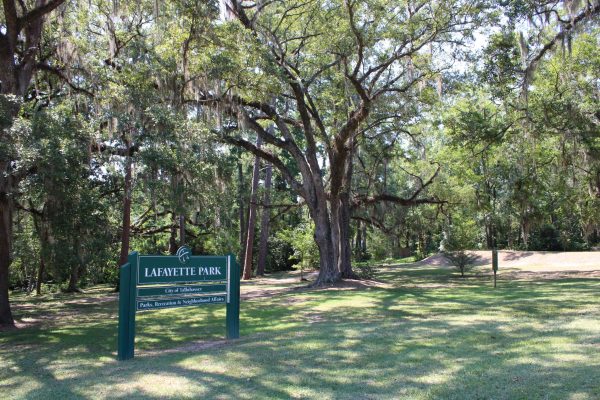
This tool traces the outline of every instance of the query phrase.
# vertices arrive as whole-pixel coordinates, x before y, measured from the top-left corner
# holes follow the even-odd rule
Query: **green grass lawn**
[[[39,299],[17,295],[13,296],[17,318],[32,326],[9,332],[0,332],[0,398],[194,398],[439,399],[600,399],[600,279],[574,278],[555,280],[499,280],[499,289],[492,289],[489,276],[479,275],[462,280],[448,270],[408,266],[379,269],[377,278],[389,284],[359,289],[289,290],[300,283],[244,284],[242,290],[278,288],[266,297],[255,297],[241,302],[241,340],[224,342],[224,305],[213,305],[138,313],[135,360],[116,362],[117,304],[108,287],[99,287],[77,295],[56,295]]]

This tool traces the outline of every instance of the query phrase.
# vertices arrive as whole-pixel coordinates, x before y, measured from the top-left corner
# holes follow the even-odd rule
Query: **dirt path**
[[[517,251],[501,250],[498,254],[500,271],[508,269],[513,270],[537,272],[580,271],[600,271],[600,252],[547,252]],[[425,259],[415,264],[439,267],[449,267],[450,265],[446,259],[440,254],[436,254]],[[479,257],[475,264],[478,266],[491,266],[491,251],[471,251],[470,253]]]

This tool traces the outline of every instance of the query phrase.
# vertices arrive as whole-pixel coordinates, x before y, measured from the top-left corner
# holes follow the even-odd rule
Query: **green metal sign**
[[[211,293],[222,292],[226,292],[226,284],[206,284],[204,285],[169,286],[141,287],[137,289],[137,297],[144,297],[169,296],[180,295],[189,295]]]
[[[207,256],[188,256],[183,262],[181,257],[175,256],[140,256],[138,265],[137,282],[138,285],[165,283],[176,283],[210,281],[223,281],[227,280],[227,257]]]
[[[225,256],[193,256],[186,246],[180,248],[175,256],[141,256],[136,252],[130,253],[127,264],[120,267],[119,319],[117,360],[126,360],[134,357],[135,328],[135,311],[140,311],[211,304],[226,304],[226,338],[231,339],[239,338],[240,274],[239,266],[232,254]],[[191,285],[167,285],[175,283]],[[203,284],[192,284],[203,281]]]

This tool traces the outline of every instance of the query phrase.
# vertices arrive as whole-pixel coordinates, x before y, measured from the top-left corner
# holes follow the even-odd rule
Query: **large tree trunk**
[[[340,272],[340,254],[341,235],[340,216],[341,210],[340,199],[336,196],[332,195],[329,202],[330,206],[331,230],[332,241],[333,245],[334,261],[337,271]]]
[[[340,197],[331,200],[332,240],[334,244],[334,256],[337,270],[342,278],[347,278],[354,279],[358,277],[353,273],[351,265],[351,252],[350,221],[350,203],[349,193],[341,193]]]
[[[353,272],[351,262],[351,252],[350,217],[349,196],[342,196],[339,217],[340,234],[339,239],[339,252],[338,267],[342,278],[353,279],[357,279],[357,275]]]
[[[9,277],[10,255],[10,250],[12,234],[12,209],[10,200],[11,182],[8,170],[9,166],[7,162],[0,162],[0,326],[14,326],[14,321],[10,307],[9,296]]]
[[[333,237],[332,234],[331,222],[327,207],[327,200],[324,191],[318,191],[315,195],[315,199],[309,203],[309,209],[311,217],[315,225],[314,239],[319,249],[319,254],[320,260],[318,277],[312,285],[316,287],[328,285],[337,282],[340,278],[340,274],[338,270],[335,257]]]
[[[257,155],[254,161],[250,200],[249,209],[248,226],[246,238],[246,243],[243,274],[243,279],[247,280],[252,278],[252,266],[253,248],[255,232],[257,201],[257,197],[260,169],[260,159]],[[256,145],[260,149],[262,141],[258,135]]]
[[[340,275],[335,263],[334,248],[332,240],[331,229],[329,222],[325,222],[321,220],[315,227],[315,240],[319,249],[320,265],[319,273],[317,278],[313,285],[316,287],[331,284],[339,281]]]
[[[35,292],[36,290],[36,295],[41,295],[41,288],[45,270],[45,264],[43,254],[40,257],[40,261],[37,275]]]
[[[266,168],[265,185],[264,183],[265,190],[263,202],[263,209],[260,232],[260,243],[257,267],[257,276],[264,276],[268,247],[270,217],[270,196],[272,176],[272,167],[271,163],[267,163]]]
[[[339,251],[338,268],[342,278],[353,279],[359,278],[352,270],[351,259],[352,254],[351,247],[350,222],[351,214],[350,204],[351,188],[353,169],[353,149],[350,153],[346,161],[344,183],[342,192],[341,192],[339,201],[340,207],[338,215],[339,219],[338,223],[339,227]],[[353,139],[349,143],[352,150],[353,145]]]
[[[334,245],[334,255],[336,266],[341,278],[358,278],[353,272],[351,265],[351,248],[350,225],[350,197],[353,168],[353,140],[350,138],[349,150],[344,150],[344,153],[339,153],[332,165],[331,182],[330,202],[332,229],[332,237]]]
[[[71,269],[68,286],[66,290],[66,292],[71,293],[78,292],[82,291],[77,287],[78,280],[79,282],[79,274],[80,268],[79,264],[74,264],[72,268]]]
[[[8,157],[2,157],[0,160],[0,327],[14,327],[14,321],[10,307],[9,294],[9,269],[11,261],[10,254],[11,249],[12,233],[13,190],[15,185],[11,171],[12,160]],[[13,88],[8,83],[3,80],[0,85],[1,89],[0,93],[3,111],[5,107],[11,107],[10,113],[10,117],[14,120],[18,114],[19,109],[18,105],[13,103],[3,96],[5,94],[10,94]],[[4,126],[0,126],[0,140],[9,140],[7,132],[12,124],[12,122]],[[4,79],[8,71],[2,71],[5,73],[0,73],[0,78]],[[0,50],[4,44],[0,43]],[[4,57],[4,54],[0,54],[0,58]]]
[[[14,327],[14,321],[10,307],[9,294],[9,269],[11,261],[10,256],[12,236],[12,225],[13,191],[14,182],[11,173],[11,167],[12,161],[10,157],[2,157],[0,160],[0,327]],[[11,71],[4,70],[4,43],[0,42],[0,58],[2,61],[0,64],[0,80],[3,80],[0,84],[0,102],[4,112],[6,107],[14,107],[10,111],[12,120],[18,115],[18,106],[12,104],[3,94],[14,94],[17,88],[11,86],[12,76],[10,80],[4,81]],[[8,130],[12,123],[0,127],[0,140],[9,140],[8,135]]]

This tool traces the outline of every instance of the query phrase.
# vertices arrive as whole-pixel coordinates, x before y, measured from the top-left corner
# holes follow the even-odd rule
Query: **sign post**
[[[150,256],[140,255],[136,252],[131,253],[126,264],[120,267],[119,318],[117,356],[118,361],[134,358],[135,326],[135,312],[140,311],[208,304],[226,304],[226,339],[239,339],[240,277],[240,270],[233,254],[225,256],[193,256],[186,246],[180,248],[175,256]]]
[[[239,338],[239,322],[240,300],[240,266],[236,263],[234,255],[230,253],[227,257],[231,268],[229,268],[230,274],[228,280],[226,314],[226,335],[227,339],[235,339]]]
[[[493,249],[492,252],[492,265],[494,277],[494,288],[496,288],[496,284],[498,265],[498,253],[497,249]]]

